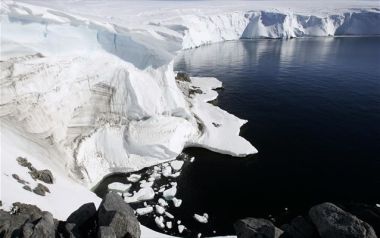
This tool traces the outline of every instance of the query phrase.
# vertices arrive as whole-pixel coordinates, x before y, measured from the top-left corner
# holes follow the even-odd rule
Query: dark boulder
[[[37,238],[46,237],[46,238],[55,237],[55,228],[54,219],[51,213],[47,212],[43,212],[43,216],[42,217],[37,223],[34,227],[33,232],[33,234],[29,237],[33,238]]]
[[[323,238],[377,238],[375,232],[371,226],[365,222],[359,219],[355,216],[343,210],[335,205],[331,203],[325,203],[314,206],[310,209],[309,214],[312,221],[316,227],[320,236]]]
[[[276,227],[274,225],[271,221],[264,219],[249,218],[245,218],[234,223],[234,228],[236,232],[238,238],[254,238],[252,237],[261,238],[276,238],[280,237],[283,232],[283,231]]]
[[[67,223],[65,226],[67,232],[75,234],[76,236],[91,237],[96,235],[96,223],[97,213],[96,208],[94,203],[89,203],[85,204],[80,207],[70,215],[67,219]]]
[[[191,82],[190,77],[189,78],[188,74],[182,72],[178,72],[175,78],[176,80],[181,81],[187,82]]]
[[[116,238],[116,235],[112,227],[100,226],[98,230],[97,237],[98,238]]]
[[[135,217],[133,209],[118,195],[116,193],[110,192],[105,197],[99,207],[98,212],[98,226],[107,226],[112,227],[115,233],[116,237],[120,238],[124,237],[133,238],[139,238],[141,233],[139,223],[136,217]]]
[[[29,173],[33,179],[42,181],[48,184],[53,184],[54,180],[54,178],[50,170],[46,169],[45,170],[41,170],[31,169]]]
[[[73,223],[77,225],[81,225],[90,219],[94,217],[95,214],[96,216],[96,208],[94,203],[86,203],[73,212],[67,219],[68,224],[69,223]]]
[[[287,224],[281,227],[284,231],[284,233],[283,237],[286,238],[311,238],[318,237],[318,234],[315,227],[314,226],[310,221],[301,216],[298,216],[291,221],[290,224]]]
[[[50,190],[44,185],[40,183],[38,183],[37,187],[33,189],[33,192],[39,195],[44,196],[45,196],[46,192],[49,192],[50,194]]]

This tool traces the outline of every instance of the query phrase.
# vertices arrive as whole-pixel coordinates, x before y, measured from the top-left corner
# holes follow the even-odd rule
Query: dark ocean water
[[[183,52],[176,60],[175,70],[187,72],[192,76],[211,76],[216,77],[223,82],[224,90],[220,90],[217,103],[220,107],[237,116],[250,121],[241,129],[241,135],[248,140],[258,149],[259,153],[245,158],[237,158],[212,152],[205,149],[189,148],[184,151],[197,158],[194,163],[187,163],[178,179],[178,197],[184,200],[181,207],[170,210],[184,224],[196,233],[210,234],[233,234],[232,223],[241,217],[261,217],[274,219],[277,226],[287,222],[296,215],[305,214],[312,205],[327,201],[339,203],[360,202],[371,204],[380,203],[380,38],[311,38],[284,40],[272,40],[268,39],[235,41],[205,46]],[[194,213],[203,214],[205,211],[210,215],[209,224],[198,224],[192,217]],[[142,223],[157,230],[152,219],[140,219]],[[120,181],[121,176],[117,175],[105,181],[104,186],[111,181]]]

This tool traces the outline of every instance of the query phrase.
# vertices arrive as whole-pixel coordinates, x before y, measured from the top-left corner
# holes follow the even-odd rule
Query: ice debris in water
[[[123,193],[128,191],[131,187],[133,185],[129,184],[125,184],[118,182],[114,182],[110,184],[108,184],[108,189],[112,191]]]
[[[163,207],[168,206],[168,204],[164,199],[160,198],[158,200],[158,204]]]
[[[155,207],[156,213],[161,214],[163,214],[165,212],[165,208],[159,205],[155,205]]]
[[[140,180],[141,176],[142,175],[136,174],[132,174],[126,179],[131,182],[136,182]]]
[[[172,200],[176,194],[177,190],[178,189],[175,186],[171,187],[171,188],[164,191],[163,193],[163,197],[167,200]]]
[[[173,228],[172,227],[172,222],[168,221],[170,222],[166,222],[166,227],[169,229]]]
[[[178,227],[178,231],[180,234],[184,231],[185,227],[184,225],[179,225]]]
[[[135,202],[149,200],[153,199],[155,195],[154,190],[150,187],[145,187],[147,188],[142,188],[136,193],[131,197],[125,197],[125,202],[129,203],[133,203]]]
[[[145,215],[149,213],[153,212],[153,207],[143,207],[145,208],[140,208],[136,209],[137,214],[141,215]]]
[[[164,229],[165,227],[164,222],[164,218],[161,216],[157,217],[156,216],[155,221],[156,224],[159,228]]]
[[[182,203],[182,200],[180,199],[178,199],[174,197],[172,200],[173,201],[173,205],[176,207],[180,207]]]
[[[168,218],[173,219],[174,219],[174,217],[171,213],[167,212],[165,212],[165,214]]]
[[[170,163],[170,164],[173,169],[173,170],[177,171],[181,169],[184,163],[184,161],[179,160],[175,160]]]
[[[194,214],[194,219],[201,223],[207,223],[208,221],[208,214],[206,213],[202,216],[203,215]]]

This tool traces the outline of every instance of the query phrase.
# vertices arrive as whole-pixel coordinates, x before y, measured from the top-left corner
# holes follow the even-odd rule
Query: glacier
[[[380,8],[376,1],[309,2],[307,7],[300,2],[272,1],[209,1],[184,1],[65,1],[53,0],[1,1],[0,17],[1,21],[0,91],[1,151],[1,196],[4,206],[9,206],[15,201],[34,203],[51,212],[59,219],[64,219],[83,202],[100,201],[89,189],[96,185],[106,175],[117,172],[130,172],[174,159],[185,147],[196,146],[235,156],[244,156],[258,152],[250,142],[239,136],[240,127],[247,122],[207,102],[218,97],[215,89],[222,86],[219,80],[209,77],[201,78],[193,77],[191,83],[176,81],[173,69],[173,59],[179,51],[217,42],[240,39],[265,38],[320,37],[380,34]],[[41,197],[23,190],[9,175],[15,173],[26,174],[15,162],[17,156],[27,157],[33,163],[49,168],[57,174],[57,185],[50,198]],[[67,207],[60,206],[63,194],[79,194],[66,201]],[[201,88],[202,94],[188,95],[191,87]]]

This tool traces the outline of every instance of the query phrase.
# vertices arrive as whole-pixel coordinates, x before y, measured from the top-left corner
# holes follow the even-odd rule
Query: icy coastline
[[[375,2],[346,2],[324,9],[322,4],[304,8],[295,4],[290,7],[277,3],[238,2],[232,5],[224,2],[218,10],[213,9],[213,3],[202,3],[197,7],[179,3],[157,10],[136,2],[130,4],[114,1],[103,3],[96,1],[71,2],[63,5],[58,1],[31,1],[27,3],[12,1],[1,1],[1,100],[0,107],[1,129],[1,199],[6,208],[16,201],[33,203],[54,214],[56,218],[65,219],[73,209],[88,201],[99,203],[99,199],[81,184],[89,188],[101,180],[105,175],[115,172],[129,172],[174,159],[187,146],[200,146],[219,152],[241,157],[258,151],[239,134],[240,127],[246,122],[208,103],[218,96],[214,89],[222,85],[216,78],[192,78],[191,83],[176,81],[173,69],[173,59],[178,51],[214,42],[244,38],[286,38],[307,36],[380,35],[380,10]],[[11,177],[11,173],[26,174],[25,170],[18,167],[15,160],[19,156],[25,156],[35,164],[44,165],[57,174],[57,182],[49,197],[41,197],[23,190]],[[67,207],[59,207],[60,198],[66,194],[77,194],[66,201]],[[188,95],[188,89],[200,89],[202,93]]]

